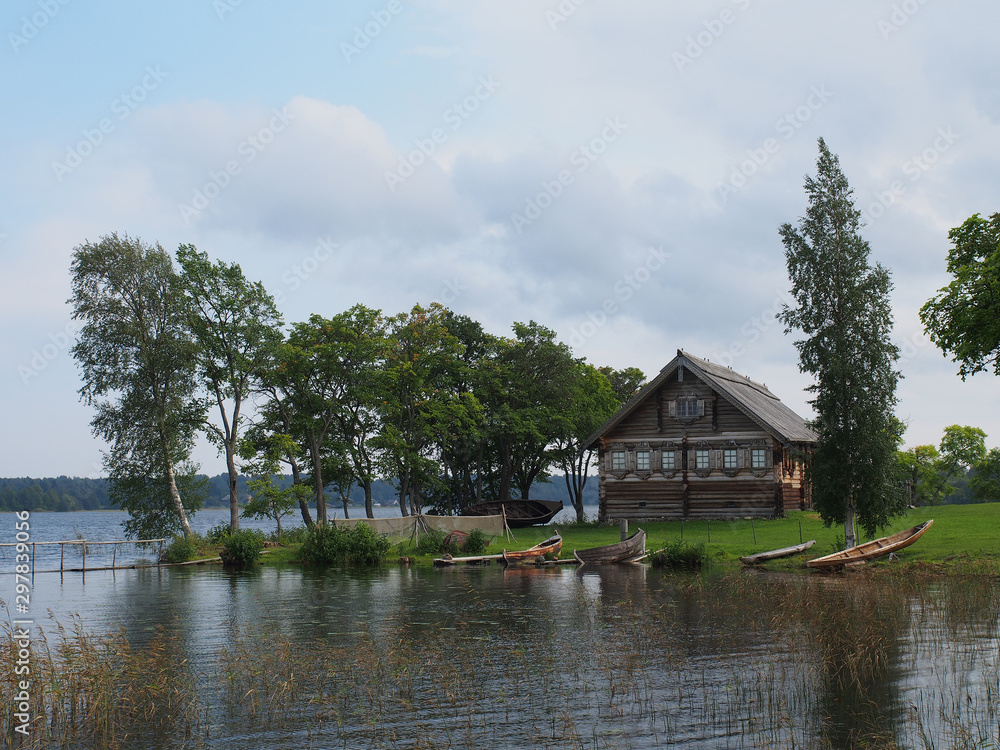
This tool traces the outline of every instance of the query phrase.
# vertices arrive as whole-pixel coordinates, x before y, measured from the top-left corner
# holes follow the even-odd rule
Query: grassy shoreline
[[[642,527],[647,533],[647,550],[655,551],[679,540],[692,545],[703,545],[710,564],[725,567],[740,567],[739,556],[784,547],[815,538],[816,544],[807,552],[791,558],[771,561],[761,566],[766,569],[790,571],[803,568],[806,560],[842,549],[843,528],[838,526],[826,527],[814,511],[795,511],[783,518],[770,520],[664,521],[628,525],[630,532]],[[891,527],[876,536],[893,533],[933,518],[935,522],[931,530],[912,546],[901,551],[896,561],[881,560],[867,566],[869,570],[888,570],[935,574],[1000,575],[1000,503],[915,508],[894,520]],[[513,538],[499,537],[493,539],[485,554],[527,548],[549,537],[557,530],[565,538],[560,558],[570,558],[574,549],[583,549],[620,541],[619,525],[576,524],[572,523],[513,529]],[[414,565],[430,565],[436,555],[419,555],[412,546],[395,540],[390,562],[403,558]],[[264,564],[295,564],[297,546],[273,548],[261,559]]]

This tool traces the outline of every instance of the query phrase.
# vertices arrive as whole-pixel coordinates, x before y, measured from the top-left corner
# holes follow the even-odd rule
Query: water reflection
[[[923,736],[961,738],[960,732],[978,732],[976,742],[1000,744],[998,637],[1000,583],[991,580],[901,581],[854,576],[778,575],[755,571],[724,575],[669,575],[644,566],[508,568],[492,566],[442,569],[389,568],[378,571],[269,567],[246,573],[188,568],[88,574],[86,582],[50,576],[35,590],[60,620],[75,612],[92,632],[124,629],[135,649],[148,645],[159,630],[175,638],[199,684],[208,747],[391,746],[564,748],[921,747]]]

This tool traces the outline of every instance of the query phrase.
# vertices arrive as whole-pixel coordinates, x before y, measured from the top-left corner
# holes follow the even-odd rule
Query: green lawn
[[[740,556],[793,545],[812,539],[816,540],[814,547],[789,563],[794,567],[805,560],[842,549],[843,527],[839,526],[825,527],[816,512],[790,512],[783,519],[767,520],[657,522],[629,525],[630,534],[639,526],[647,532],[647,548],[654,551],[680,538],[691,544],[703,544],[712,560],[737,561]],[[898,553],[901,560],[937,563],[961,558],[990,559],[1000,562],[1000,503],[949,505],[912,509],[903,517],[895,519],[890,528],[876,535],[884,536],[934,518],[934,525],[919,541]],[[562,557],[570,557],[573,550],[602,545],[619,541],[619,526],[598,526],[591,524],[551,525],[512,530],[517,541],[495,539],[488,552],[498,552],[502,549],[524,549],[547,538],[557,528],[564,538]]]

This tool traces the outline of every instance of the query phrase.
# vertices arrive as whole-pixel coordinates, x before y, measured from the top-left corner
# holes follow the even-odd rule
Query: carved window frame
[[[671,442],[660,447],[660,472],[665,476],[672,477],[676,475],[681,468],[682,460],[679,460],[678,454],[679,448],[675,444]],[[667,461],[667,456],[669,456],[669,467]]]
[[[704,442],[698,442],[691,451],[690,469],[697,475],[703,477],[711,475],[713,468],[713,452],[710,445]],[[700,459],[704,459],[704,464],[700,463]]]
[[[749,446],[749,463],[750,469],[754,476],[758,477],[762,477],[766,476],[773,471],[772,458],[772,452],[765,441],[759,440]],[[763,465],[758,465],[755,459],[759,451],[763,459]]]
[[[626,446],[622,443],[614,443],[609,448],[608,472],[619,479],[627,475],[628,471],[628,452]],[[621,455],[621,466],[616,466],[615,457]]]
[[[653,451],[649,443],[644,442],[637,444],[634,448],[634,470],[637,475],[642,476],[648,476],[652,473],[653,467]],[[645,453],[647,461],[644,468],[640,467],[639,462],[639,453]]]

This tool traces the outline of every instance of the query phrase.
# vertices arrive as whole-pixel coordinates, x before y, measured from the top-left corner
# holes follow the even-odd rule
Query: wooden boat
[[[782,548],[740,557],[740,561],[746,565],[755,565],[769,560],[782,558],[792,556],[801,552],[809,548],[815,544],[816,540],[814,539],[800,544]]]
[[[501,553],[505,564],[523,562],[537,562],[542,560],[548,555],[552,555],[557,556],[561,550],[563,540],[561,535],[557,534],[544,541],[526,550],[509,552],[505,550]]]
[[[640,528],[629,538],[621,542],[583,550],[574,550],[573,553],[576,560],[581,564],[602,564],[628,562],[641,558],[645,555],[646,533]]]
[[[933,518],[923,523],[892,535],[864,543],[833,554],[807,561],[807,566],[815,568],[842,566],[850,563],[861,562],[884,556],[904,548],[912,544],[924,534],[933,523]]]
[[[548,523],[563,507],[563,503],[559,501],[553,501],[522,499],[514,499],[505,501],[488,501],[469,506],[461,511],[462,516],[474,516],[497,515],[505,514],[508,526],[516,528]]]

